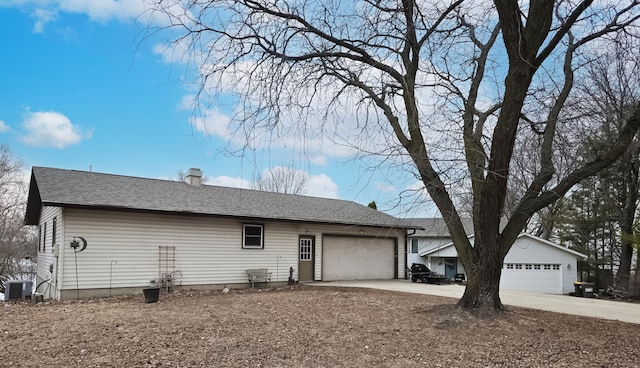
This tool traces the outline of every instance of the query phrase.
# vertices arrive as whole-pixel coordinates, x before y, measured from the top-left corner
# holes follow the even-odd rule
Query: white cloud
[[[395,186],[387,182],[378,182],[374,185],[376,189],[377,190],[381,192],[387,192],[387,193],[391,192],[395,192],[397,189]]]
[[[305,192],[302,194],[317,197],[337,199],[339,198],[337,184],[328,176],[324,174],[318,175],[309,175]],[[220,176],[215,177],[207,177],[206,185],[211,185],[228,187],[249,189],[253,189],[253,183],[240,177]]]
[[[328,176],[324,174],[319,175],[312,175],[308,177],[308,180],[306,194],[312,196],[337,199],[339,198],[338,191],[338,187],[336,183]]]
[[[153,2],[142,0],[0,0],[0,8],[13,7],[29,12],[34,20],[33,32],[38,33],[44,33],[47,25],[55,22],[66,14],[84,14],[93,22],[106,23],[112,20],[117,20],[122,22],[133,21],[139,21],[145,24],[167,25],[170,21],[167,14],[184,19],[189,19],[188,14],[180,3],[176,2],[168,5],[161,11],[151,11],[154,6]]]
[[[57,16],[57,11],[48,9],[36,8],[31,15],[35,20],[33,31],[35,33],[44,33],[44,29],[46,24],[51,22],[55,20]]]
[[[178,107],[179,109],[189,111],[198,112],[190,118],[190,123],[195,130],[206,136],[216,136],[228,140],[232,139],[232,135],[229,129],[231,118],[220,110],[217,106],[209,108],[196,108],[196,97],[193,95],[185,95],[182,99]]]
[[[46,112],[29,112],[22,124],[25,134],[21,137],[21,141],[28,145],[42,147],[52,147],[61,149],[71,145],[78,144],[81,140],[91,138],[91,133],[80,127],[71,123],[71,121],[64,115],[58,112],[50,111]]]
[[[0,133],[2,133],[6,132],[10,130],[10,128],[4,121],[0,120]]]
[[[247,180],[238,177],[220,176],[215,177],[207,177],[206,184],[211,185],[229,187],[249,189],[252,187],[251,182]]]
[[[194,128],[205,135],[221,137],[227,139],[229,138],[229,126],[231,119],[216,107],[203,111],[203,116],[192,118],[191,122]]]
[[[328,164],[328,160],[326,156],[321,155],[317,154],[319,155],[315,155],[310,158],[310,162],[320,166],[327,166]]]
[[[155,54],[159,56],[163,62],[168,64],[181,63],[185,63],[191,61],[197,62],[199,59],[199,55],[193,52],[193,50],[189,48],[189,39],[185,38],[178,41],[167,44],[158,43],[154,45],[152,49]]]
[[[144,0],[127,0],[125,1],[113,0],[33,0],[22,2],[25,4],[32,4],[38,6],[46,6],[50,9],[57,10],[61,12],[85,14],[93,21],[105,22],[114,19],[122,20],[133,19],[143,13],[147,7],[147,5]]]

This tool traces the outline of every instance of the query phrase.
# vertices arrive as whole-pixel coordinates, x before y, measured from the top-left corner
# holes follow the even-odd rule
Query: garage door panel
[[[561,294],[562,292],[561,270],[537,270],[515,269],[503,269],[501,278],[500,287],[501,289],[510,290],[518,290],[532,292]]]
[[[394,279],[395,245],[393,239],[354,237],[340,237],[328,236],[323,238],[323,272],[322,279],[326,281],[345,280],[388,279]]]

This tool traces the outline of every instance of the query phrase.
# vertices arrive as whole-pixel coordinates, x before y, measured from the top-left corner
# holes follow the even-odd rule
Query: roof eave
[[[137,208],[122,206],[107,205],[81,204],[47,201],[45,200],[41,206],[48,206],[66,208],[86,209],[91,210],[121,211],[147,213],[193,216],[228,218],[258,221],[276,221],[300,223],[307,223],[331,225],[351,226],[355,226],[375,228],[385,228],[406,230],[406,226],[387,224],[367,224],[351,222],[342,222],[305,219],[282,218],[248,215],[234,215],[210,213],[185,211],[175,211],[152,209]]]
[[[25,212],[25,216],[23,221],[24,225],[38,225],[43,205],[42,201],[35,177],[32,171],[27,202],[27,207]]]

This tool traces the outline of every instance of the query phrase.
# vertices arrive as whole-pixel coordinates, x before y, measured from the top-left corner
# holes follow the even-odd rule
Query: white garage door
[[[562,277],[560,265],[550,264],[506,264],[502,271],[500,286],[501,289],[510,290],[516,290],[532,292],[558,294],[562,294]]]
[[[395,247],[394,239],[385,239],[361,237],[351,237],[323,236],[322,263],[322,280],[326,281],[341,280],[394,279]]]

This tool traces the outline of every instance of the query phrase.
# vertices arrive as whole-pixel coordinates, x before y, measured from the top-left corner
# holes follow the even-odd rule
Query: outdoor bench
[[[261,268],[257,269],[247,269],[246,271],[252,290],[254,287],[255,283],[264,283],[266,287],[266,285],[271,279],[272,272],[268,272],[268,268]]]

